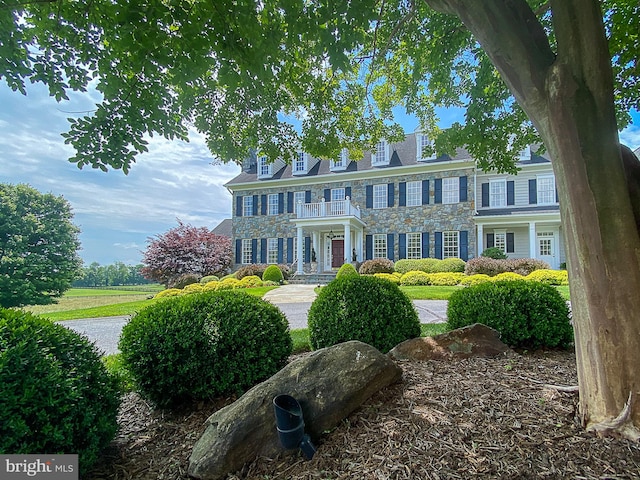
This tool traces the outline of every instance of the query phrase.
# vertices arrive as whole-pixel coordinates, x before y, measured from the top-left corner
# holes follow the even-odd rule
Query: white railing
[[[313,203],[298,203],[296,210],[297,218],[317,218],[343,216],[355,216],[356,218],[360,218],[360,209],[357,205],[352,204],[349,197],[343,200],[328,202],[322,200],[321,202]]]

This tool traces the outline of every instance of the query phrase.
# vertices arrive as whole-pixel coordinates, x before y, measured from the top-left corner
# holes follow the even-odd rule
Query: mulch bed
[[[640,479],[640,445],[626,440],[597,437],[582,430],[577,409],[578,393],[563,393],[546,385],[577,385],[575,355],[565,352],[536,352],[507,358],[452,361],[399,362],[404,372],[403,381],[376,394],[332,431],[317,441],[318,452],[311,461],[305,461],[300,454],[287,452],[275,458],[260,458],[228,476],[227,480],[254,479],[532,479]],[[99,463],[85,479],[188,479],[186,472],[192,447],[204,430],[204,421],[214,411],[231,402],[232,398],[194,405],[177,412],[155,410],[136,394],[127,394],[120,413],[121,431]]]

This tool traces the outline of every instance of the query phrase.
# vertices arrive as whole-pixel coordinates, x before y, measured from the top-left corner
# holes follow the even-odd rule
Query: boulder
[[[432,337],[422,337],[411,339],[401,343],[389,351],[388,355],[395,360],[416,360],[420,361],[436,359],[447,359],[477,357],[493,357],[512,353],[511,349],[500,340],[500,333],[496,330],[482,324],[477,323]]]
[[[314,441],[324,432],[333,428],[376,392],[400,379],[403,372],[393,361],[373,347],[358,341],[351,341],[316,351],[292,362],[272,377],[248,391],[235,402],[214,413],[207,421],[208,425],[204,433],[195,445],[190,458],[188,474],[199,479],[222,479],[230,472],[240,470],[244,464],[260,456],[273,456],[283,451],[277,435],[273,403],[274,397],[281,394],[292,395],[301,405],[306,431]]]

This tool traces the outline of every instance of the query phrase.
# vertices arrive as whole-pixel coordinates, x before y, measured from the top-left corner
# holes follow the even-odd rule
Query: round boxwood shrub
[[[357,271],[353,265],[348,263],[346,263],[341,266],[336,275],[336,278],[340,278],[346,276],[355,276],[359,275]]]
[[[276,265],[269,265],[265,270],[262,276],[262,280],[266,281],[270,281],[278,283],[282,283],[284,281],[284,277],[282,272],[280,268]]]
[[[200,281],[201,284],[204,285],[210,282],[215,281],[219,281],[219,277],[215,275],[208,275],[201,278]]]
[[[396,284],[400,284],[400,280],[402,276],[402,275],[396,272],[391,274],[385,273],[378,273],[374,274],[374,277],[384,279]]]
[[[261,299],[239,291],[210,291],[198,294],[171,298],[142,309],[123,329],[119,344],[123,359],[142,395],[161,407],[174,407],[185,401],[200,400],[241,392],[272,375],[284,366],[293,348],[287,320],[277,307]]]
[[[466,276],[460,281],[460,285],[467,286],[475,285],[480,283],[484,283],[489,281],[493,278],[485,274],[475,274]]]
[[[443,272],[441,273],[434,273],[429,275],[430,285],[437,286],[454,286],[459,285],[462,280],[466,277],[464,273],[456,272]]]
[[[374,259],[364,261],[358,270],[361,275],[380,273],[394,273],[394,263],[392,260],[385,258],[376,258]]]
[[[0,452],[15,454],[47,453],[51,454],[78,453],[80,470],[84,471],[94,463],[99,453],[113,438],[118,428],[117,413],[120,402],[120,391],[117,379],[110,375],[101,361],[97,348],[88,339],[65,327],[21,311],[0,309],[0,383],[2,390],[0,397]]]
[[[400,279],[400,284],[404,286],[423,286],[430,285],[430,280],[431,274],[428,274],[422,271],[411,271],[402,275]]]
[[[512,347],[528,348],[549,347],[568,347],[573,340],[573,331],[570,321],[569,309],[566,302],[554,287],[541,283],[523,280],[482,283],[459,290],[450,296],[447,311],[448,325],[451,330],[475,323],[481,323],[499,331],[503,342]]]
[[[448,272],[453,273],[463,273],[465,269],[466,263],[465,261],[459,258],[447,258],[438,261],[434,268],[434,273],[444,273]]]
[[[331,346],[346,341],[357,340],[370,344],[384,353],[403,341],[420,335],[420,322],[412,303],[393,282],[371,276],[347,276],[334,280],[322,289],[310,308],[308,316],[308,325],[311,345],[315,349]]]

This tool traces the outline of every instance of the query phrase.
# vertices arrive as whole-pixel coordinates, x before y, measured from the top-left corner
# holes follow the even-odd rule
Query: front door
[[[332,256],[332,260],[331,264],[332,268],[337,268],[341,267],[344,262],[344,239],[332,239],[331,248]]]
[[[543,231],[537,233],[538,258],[548,263],[552,269],[558,269],[556,246],[556,239],[554,231]]]

